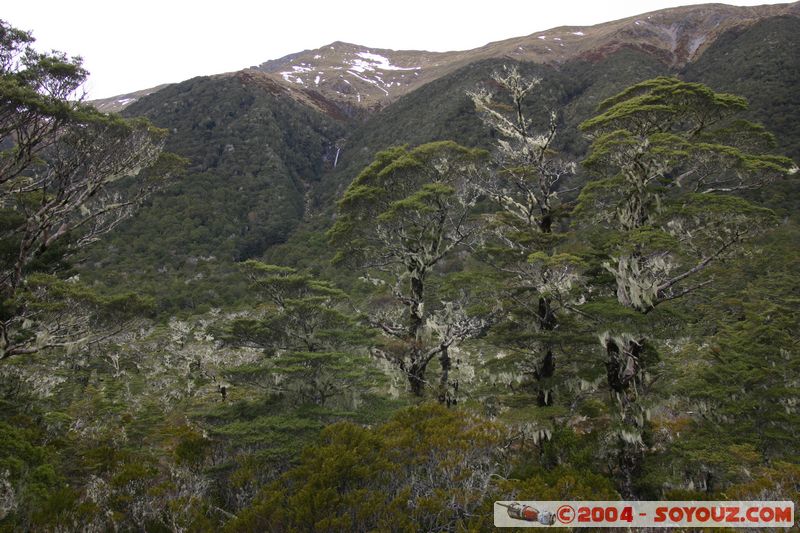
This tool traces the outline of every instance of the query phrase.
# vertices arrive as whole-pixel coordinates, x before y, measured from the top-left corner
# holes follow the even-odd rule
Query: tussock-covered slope
[[[488,44],[472,50],[447,52],[401,51],[371,48],[355,44],[336,42],[318,49],[304,51],[261,64],[255,69],[268,73],[280,83],[315,90],[329,99],[371,109],[379,108],[420,87],[476,61],[497,58],[553,65],[558,65],[575,60],[598,61],[624,48],[639,50],[655,57],[671,69],[679,69],[696,60],[724,33],[732,29],[742,31],[764,19],[777,16],[800,16],[800,3],[750,7],[738,7],[721,4],[708,4],[667,9],[587,27],[565,26]]]

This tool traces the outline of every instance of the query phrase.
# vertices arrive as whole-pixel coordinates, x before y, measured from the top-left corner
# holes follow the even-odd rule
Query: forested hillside
[[[2,22],[0,65],[0,213],[3,303],[0,324],[0,531],[491,531],[494,500],[800,500],[800,232],[798,206],[800,18],[783,10],[725,25],[696,55],[666,55],[648,44],[646,32],[601,34],[601,44],[557,61],[534,62],[476,52],[459,52],[454,67],[376,107],[347,107],[328,93],[288,86],[257,70],[196,78],[140,95],[119,115],[100,112],[73,96],[87,76],[79,58],[35,51],[32,35]],[[729,12],[711,5],[697,8],[704,23]],[[284,68],[306,52],[274,64]]]
[[[242,74],[238,75],[193,79],[164,89],[133,104],[125,112],[130,116],[143,116],[171,132],[164,147],[190,160],[186,177],[145,206],[130,223],[94,249],[88,259],[91,274],[113,280],[123,273],[126,285],[151,294],[165,296],[160,305],[173,311],[230,303],[242,297],[247,288],[239,284],[238,290],[218,290],[234,262],[260,256],[270,246],[284,242],[314,204],[313,191],[336,158],[336,141],[342,137],[348,125],[286,97],[272,81]]]

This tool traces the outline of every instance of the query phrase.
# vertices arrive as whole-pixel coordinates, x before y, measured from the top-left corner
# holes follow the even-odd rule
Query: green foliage
[[[56,468],[52,465],[57,459],[53,448],[42,443],[42,435],[31,421],[18,418],[14,426],[4,421],[0,423],[0,469],[4,491],[5,505],[3,514],[0,518],[0,528],[3,524],[26,523],[30,525],[46,523],[52,518],[56,518],[75,495],[64,486],[64,479],[56,473]],[[59,501],[64,498],[64,502]]]
[[[770,140],[762,127],[731,118],[748,108],[745,98],[716,92],[701,84],[684,82],[676,78],[660,77],[634,85],[600,104],[598,115],[580,125],[593,138],[592,151],[583,163],[601,178],[582,191],[576,212],[586,224],[600,222],[614,231],[598,250],[610,256],[602,265],[613,277],[618,306],[590,303],[583,308],[599,310],[609,328],[599,337],[606,351],[607,384],[612,390],[614,422],[610,428],[618,441],[615,456],[620,469],[615,471],[623,495],[658,494],[663,474],[657,465],[663,457],[647,457],[653,437],[651,415],[660,400],[659,382],[673,362],[666,360],[653,337],[668,335],[672,316],[650,313],[659,305],[686,297],[714,283],[717,262],[742,256],[743,245],[769,230],[776,222],[773,212],[732,194],[763,188],[796,172],[796,167],[790,159],[758,151],[770,147]],[[705,473],[692,479],[711,492],[711,481],[733,483],[732,468],[718,449],[699,440],[686,439],[682,459]],[[718,379],[731,387],[721,395],[736,399],[741,386],[748,391],[743,373]],[[692,378],[705,374],[703,368],[692,366]],[[636,319],[625,308],[647,315],[648,319]],[[696,388],[702,397],[709,388],[708,383]],[[749,439],[738,439],[730,443],[730,450]],[[757,333],[749,329],[742,337],[757,338]],[[791,432],[778,431],[784,438],[791,439]],[[735,411],[742,413],[746,406],[737,404]],[[749,364],[739,372],[751,371]],[[698,408],[707,417],[706,407]]]
[[[762,128],[742,120],[725,121],[748,107],[745,100],[734,95],[718,93],[701,84],[684,82],[674,78],[659,77],[633,86],[601,104],[599,115],[582,123],[581,128],[593,137],[592,151],[584,164],[607,179],[618,176],[624,178],[623,206],[618,207],[619,222],[628,228],[643,224],[656,208],[662,194],[657,188],[672,182],[682,188],[694,187],[697,192],[727,192],[759,188],[794,172],[796,167],[790,159],[774,155],[748,152],[763,143],[742,143],[742,138],[750,142]],[[708,143],[706,139],[714,139],[716,143]],[[726,140],[733,144],[719,144]]]
[[[204,463],[210,451],[211,441],[201,433],[194,429],[186,427],[179,436],[177,444],[175,447],[174,454],[178,464],[185,464],[191,466],[196,466]]]
[[[355,397],[359,391],[366,392],[381,380],[379,372],[373,368],[362,347],[369,342],[370,332],[363,328],[346,311],[347,295],[328,283],[291,269],[250,260],[243,264],[253,287],[264,300],[257,318],[238,318],[223,328],[222,337],[231,343],[258,347],[264,351],[264,358],[258,362],[230,368],[226,375],[236,383],[249,383],[278,392],[295,396],[301,401],[323,405],[332,398],[347,393]]]
[[[698,378],[703,385],[690,395],[698,404],[700,411],[713,422],[725,426],[736,426],[742,434],[738,442],[752,442],[765,456],[798,459],[794,444],[797,440],[796,430],[800,423],[796,406],[800,396],[796,381],[800,373],[794,347],[797,331],[797,296],[796,287],[790,293],[771,294],[766,302],[761,295],[751,294],[743,304],[743,320],[729,325],[719,332],[705,357],[708,366],[700,369]]]
[[[586,465],[562,464],[556,467],[546,466],[544,460],[531,459],[538,454],[520,453],[516,468],[509,473],[496,471],[495,461],[500,458],[516,463],[517,457],[505,454],[497,447],[509,437],[503,427],[462,411],[447,410],[430,404],[424,404],[398,413],[389,421],[371,430],[347,423],[330,426],[323,431],[316,443],[306,449],[299,464],[262,492],[255,504],[227,526],[228,531],[341,530],[390,530],[429,531],[438,529],[480,531],[492,526],[493,500],[546,498],[555,500],[592,498],[617,499],[618,495],[607,477],[588,470]],[[591,449],[592,443],[568,431],[560,434],[540,457],[555,453],[572,458]]]
[[[388,231],[387,239],[398,239],[397,246],[408,249],[416,242],[429,243],[438,237],[437,228],[431,221],[445,212],[458,210],[460,202],[468,202],[467,198],[455,194],[457,188],[462,195],[477,171],[475,167],[487,154],[483,150],[463,148],[450,140],[422,145],[413,149],[398,147],[378,153],[374,161],[355,178],[338,203],[339,216],[328,234],[332,244],[340,250],[339,260],[348,255],[359,261],[372,261],[386,244],[381,241],[381,232]],[[369,224],[368,220],[384,223],[377,226]],[[391,260],[402,261],[401,253]],[[392,236],[390,228],[399,227]]]
[[[581,130],[608,131],[618,128],[622,124],[627,124],[630,130],[639,133],[657,131],[669,131],[669,124],[674,120],[686,120],[687,113],[695,128],[703,129],[708,125],[739,111],[746,109],[747,103],[745,99],[735,95],[715,92],[703,84],[682,82],[676,78],[662,76],[633,85],[611,98],[605,100],[599,104],[598,109],[601,114],[581,124]]]
[[[428,404],[398,413],[392,420],[370,431],[348,423],[330,426],[323,431],[317,443],[305,451],[299,464],[263,492],[254,506],[229,525],[229,531],[269,531],[309,529],[319,531],[394,529],[429,531],[439,528],[452,529],[465,526],[472,511],[483,502],[484,495],[482,487],[489,483],[499,443],[503,437],[502,428],[462,412],[452,411]]]

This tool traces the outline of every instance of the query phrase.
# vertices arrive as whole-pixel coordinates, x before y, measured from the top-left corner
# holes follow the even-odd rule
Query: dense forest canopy
[[[786,147],[799,142],[792,125],[757,121],[770,114],[730,88],[725,73],[699,60],[679,73],[641,51],[624,49],[594,62],[582,60],[560,66],[489,60],[474,63],[416,90],[368,118],[327,114],[248,74],[199,78],[164,88],[118,115],[99,112],[79,96],[87,74],[78,58],[35,51],[32,35],[1,22],[0,35],[0,531],[482,531],[491,529],[494,500],[800,500],[800,281],[797,166]],[[739,62],[739,48],[798,25],[781,16],[718,41]],[[781,107],[785,84],[769,79]]]

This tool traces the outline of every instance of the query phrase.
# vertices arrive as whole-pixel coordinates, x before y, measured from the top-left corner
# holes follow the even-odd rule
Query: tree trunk
[[[415,360],[410,366],[407,373],[411,392],[416,396],[420,397],[423,395],[425,384],[424,375],[425,377],[426,364],[419,360]]]
[[[618,459],[618,465],[620,473],[620,493],[624,500],[635,500],[637,497],[634,485],[634,480],[638,477],[643,461],[643,452],[638,445],[627,442],[620,438],[619,440]]]
[[[418,346],[421,339],[422,330],[424,323],[424,272],[420,272],[410,269],[410,283],[411,297],[408,299],[407,304],[409,311],[409,316],[408,335],[409,341],[413,343],[415,347]]]
[[[409,268],[411,296],[408,300],[409,318],[408,328],[409,356],[410,364],[408,370],[408,376],[411,392],[417,396],[422,396],[424,390],[427,361],[423,361],[423,345],[422,338],[424,322],[424,283],[425,271]]]
[[[619,413],[623,427],[630,428],[630,435],[641,435],[645,421],[640,407],[637,402],[641,388],[643,340],[630,339],[619,342],[610,337],[605,344],[607,355],[607,381],[613,396],[618,402]],[[634,480],[638,477],[644,458],[643,443],[625,439],[621,434],[618,439],[617,460],[621,495],[627,499],[635,499]]]
[[[555,363],[552,349],[548,346],[544,357],[536,374],[537,381],[539,382],[537,385],[537,403],[540,407],[551,406],[554,400],[554,395],[552,389],[543,386],[541,382],[544,379],[552,377],[555,369]]]
[[[643,348],[642,343],[632,340],[624,342],[621,347],[614,339],[610,338],[606,341],[607,361],[607,381],[611,389],[623,396],[626,407],[636,400],[631,397],[630,385],[638,379],[642,370],[640,358]]]
[[[547,341],[544,345],[545,353],[535,373],[535,377],[537,381],[537,402],[539,406],[551,406],[554,400],[552,390],[545,388],[540,381],[550,378],[554,375],[555,367],[555,360],[551,344]],[[551,331],[555,329],[557,322],[549,299],[545,297],[540,297],[538,304],[539,326],[542,331]]]
[[[555,369],[555,361],[551,343],[546,342],[544,346],[545,354],[536,373],[537,385],[537,404],[541,407],[552,405],[554,400],[552,390],[543,387],[541,381],[553,376]],[[553,331],[558,324],[549,299],[541,295],[538,302],[539,327],[543,331]],[[542,234],[551,234],[553,218],[546,192],[542,190],[543,203],[540,203],[541,217],[539,223],[539,228]]]
[[[453,399],[448,389],[449,385],[449,374],[452,364],[449,354],[448,347],[443,346],[441,350],[439,359],[441,366],[441,373],[439,385],[438,401],[449,406],[453,403]]]
[[[652,194],[648,192],[647,185],[644,181],[642,176],[636,171],[628,171],[624,173],[627,180],[634,189],[628,194],[626,206],[622,209],[618,210],[618,216],[622,227],[626,230],[631,230],[642,227],[648,222],[651,207],[650,202],[654,201]]]
[[[539,228],[542,233],[548,234],[552,232],[552,213],[549,211],[542,211],[539,223]]]

